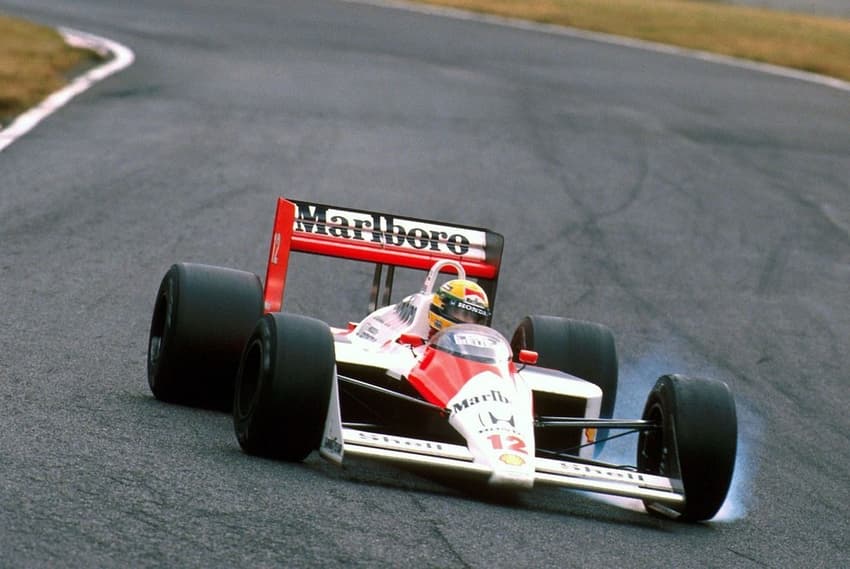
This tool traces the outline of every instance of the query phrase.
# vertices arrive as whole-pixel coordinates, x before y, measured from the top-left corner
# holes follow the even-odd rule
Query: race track
[[[0,567],[719,567],[848,567],[850,297],[850,97],[847,92],[727,66],[530,31],[329,0],[164,1],[92,0],[0,0],[0,11],[103,35],[134,49],[136,64],[90,90],[0,154]],[[295,465],[251,458],[239,450],[228,415],[158,403],[146,385],[145,354],[150,313],[160,277],[174,261],[195,261],[263,272],[274,198],[279,195],[492,227],[507,239],[494,325],[508,335],[525,313],[557,314],[607,323],[616,333],[622,369],[617,416],[637,416],[657,375],[672,371],[723,378],[737,394],[741,450],[733,491],[718,521],[689,526],[648,516],[636,503],[549,489],[506,501],[465,494],[456,487],[395,468],[360,463],[341,471],[314,457]],[[365,312],[370,269],[352,262],[297,262],[286,309],[342,323]],[[630,445],[610,445],[608,458],[631,456]]]

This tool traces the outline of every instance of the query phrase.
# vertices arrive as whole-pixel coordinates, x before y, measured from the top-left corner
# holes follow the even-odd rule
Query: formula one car
[[[324,459],[340,464],[353,456],[466,474],[496,488],[512,490],[551,485],[641,499],[650,512],[692,521],[711,519],[723,504],[731,481],[736,453],[737,426],[734,400],[726,383],[677,375],[663,375],[648,395],[642,419],[612,419],[619,375],[612,332],[602,325],[553,316],[528,316],[522,320],[509,341],[485,322],[456,324],[432,335],[428,317],[437,281],[447,274],[477,281],[494,305],[504,238],[490,230],[280,198],[278,202],[264,286],[255,274],[231,269],[186,263],[173,265],[163,279],[157,295],[149,336],[148,375],[150,388],[159,400],[232,409],[237,439],[245,453],[300,462],[316,449]],[[281,312],[290,253],[295,251],[366,261],[376,264],[369,314],[360,321],[334,328],[315,318]],[[607,438],[637,433],[636,465],[626,466],[599,461],[597,452]],[[395,267],[427,271],[421,290],[391,304]]]

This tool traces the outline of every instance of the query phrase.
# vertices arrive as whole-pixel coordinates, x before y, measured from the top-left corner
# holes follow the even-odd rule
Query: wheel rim
[[[641,433],[640,442],[639,466],[642,470],[661,475],[666,474],[668,470],[668,464],[669,450],[665,443],[665,432],[666,428],[663,410],[659,403],[655,403],[644,416],[656,426],[654,429]]]
[[[158,300],[155,308],[151,326],[148,350],[148,364],[149,378],[152,382],[155,377],[158,366],[162,356],[162,350],[167,327],[166,324],[168,320],[169,306],[167,295],[163,294]]]
[[[236,397],[236,408],[239,418],[247,417],[250,413],[257,395],[261,373],[262,373],[263,345],[261,339],[254,339],[249,345],[246,350],[242,365]]]

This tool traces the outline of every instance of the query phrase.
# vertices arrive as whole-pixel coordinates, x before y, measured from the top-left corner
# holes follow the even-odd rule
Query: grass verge
[[[732,5],[709,0],[415,0],[420,2],[631,37],[696,49],[804,70],[850,81],[850,19],[835,19]],[[96,61],[98,56],[92,52],[67,46],[55,29],[0,15],[0,128],[18,114],[33,106],[64,85],[73,72]]]
[[[572,27],[630,37],[706,51],[813,72],[850,81],[850,19],[837,19],[733,5],[709,0],[414,0],[421,3],[436,5]]]
[[[69,47],[55,29],[0,15],[0,125],[5,125],[15,116],[35,105],[53,92],[61,88],[75,71],[98,60],[99,56],[87,50]]]

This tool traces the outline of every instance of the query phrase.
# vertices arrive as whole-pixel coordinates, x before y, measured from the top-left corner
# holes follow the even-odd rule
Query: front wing
[[[675,480],[660,476],[563,460],[557,460],[535,457],[534,461],[535,471],[534,484],[550,485],[659,502],[670,505],[684,504],[684,495],[674,490]],[[492,474],[492,468],[473,462],[473,456],[465,446],[387,435],[347,428],[343,428],[341,448],[337,448],[346,456],[363,457],[411,465],[425,466],[478,475],[487,478]]]
[[[479,476],[486,480],[493,475],[492,467],[474,462],[474,456],[467,447],[453,444],[372,432],[342,426],[339,413],[338,391],[335,387],[332,391],[329,412],[319,452],[323,457],[340,465],[347,456],[368,458],[401,464],[423,466]],[[681,505],[686,500],[679,480],[635,471],[579,462],[533,457],[534,470],[533,483],[601,493],[656,502],[670,506]]]

